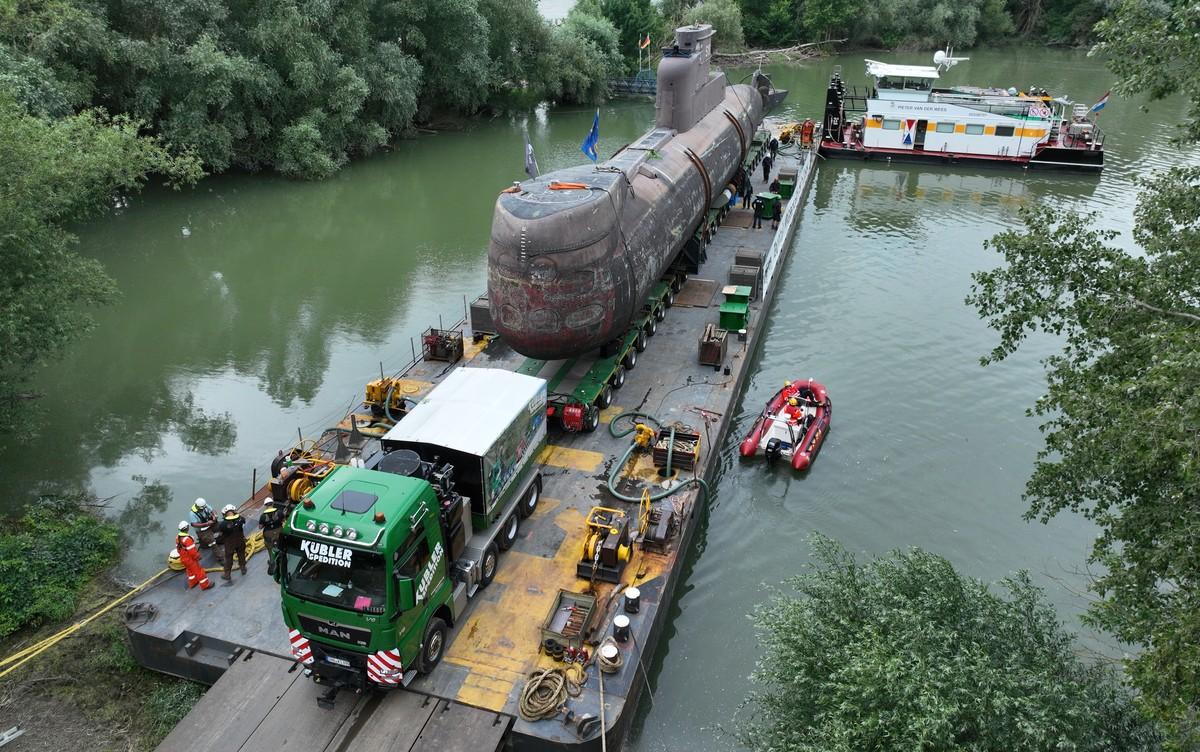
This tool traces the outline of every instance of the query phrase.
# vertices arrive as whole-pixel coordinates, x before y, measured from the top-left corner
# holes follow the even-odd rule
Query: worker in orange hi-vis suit
[[[195,541],[188,533],[189,523],[182,520],[179,524],[179,531],[176,538],[176,547],[180,560],[183,564],[187,575],[187,585],[189,589],[199,585],[202,590],[207,590],[213,586],[200,562],[200,553]]]

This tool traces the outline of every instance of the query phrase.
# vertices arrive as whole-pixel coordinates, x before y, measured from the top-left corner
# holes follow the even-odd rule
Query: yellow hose
[[[245,557],[247,561],[256,553],[265,550],[265,542],[261,530],[257,530],[246,538],[246,542]],[[168,554],[167,561],[167,568],[173,571],[183,571],[184,567],[181,561],[176,557]],[[204,572],[223,572],[224,570],[222,566],[206,567]]]
[[[29,660],[65,639],[94,621],[142,590],[168,571],[182,571],[183,567],[177,558],[168,557],[168,566],[129,591],[111,601],[98,611],[84,619],[20,651],[0,660],[0,667],[6,667],[0,673],[0,680],[17,669]],[[246,557],[248,561],[254,554],[265,549],[265,543],[260,529],[247,537]],[[207,572],[223,571],[223,567],[212,567],[205,570]]]

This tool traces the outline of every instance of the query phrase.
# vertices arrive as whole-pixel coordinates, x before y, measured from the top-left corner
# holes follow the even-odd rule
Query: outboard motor
[[[764,454],[768,466],[774,466],[775,462],[781,457],[782,449],[782,442],[777,438],[770,438],[764,449]]]

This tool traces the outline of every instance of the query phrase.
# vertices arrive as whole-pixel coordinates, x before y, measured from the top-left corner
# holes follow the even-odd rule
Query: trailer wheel
[[[656,307],[654,311],[653,318],[657,321],[664,321],[666,313],[665,310],[666,306],[661,305]]]
[[[612,403],[612,388],[606,385],[601,390],[595,401],[595,406],[602,410],[610,406]]]
[[[517,514],[510,514],[503,524],[500,532],[496,539],[496,543],[501,551],[508,551],[516,542],[519,525],[519,520]],[[585,414],[584,422],[586,431],[587,418]]]
[[[595,431],[599,424],[599,410],[594,406],[589,406],[585,412],[583,430],[587,434]]]
[[[480,564],[480,588],[487,587],[493,580],[497,571],[499,550],[493,541],[485,549]]]
[[[541,480],[538,476],[530,486],[525,497],[519,504],[517,508],[518,514],[523,518],[527,518],[531,516],[535,510],[540,499]]]
[[[675,301],[675,295],[674,284],[668,290],[667,294],[665,297],[664,302],[666,307],[669,308],[673,306]]]
[[[644,327],[644,330],[647,336],[653,336],[657,331],[657,323],[656,317],[653,315],[648,318]]]
[[[609,383],[613,389],[620,389],[624,384],[626,377],[626,370],[623,365],[618,367],[609,380]]]
[[[639,350],[637,346],[637,341],[635,341],[634,346],[627,351],[622,361],[623,370],[633,370],[637,362],[637,354]],[[639,337],[643,336],[639,332]],[[644,345],[643,343],[642,349],[644,349]]]
[[[647,335],[644,328],[639,331],[634,342],[634,349],[638,352],[644,352],[647,346]]]
[[[439,663],[444,653],[447,633],[447,626],[441,618],[434,617],[429,620],[426,628],[419,661],[419,669],[421,674],[429,674]]]

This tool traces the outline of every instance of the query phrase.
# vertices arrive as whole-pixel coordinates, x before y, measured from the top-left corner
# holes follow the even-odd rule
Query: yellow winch
[[[577,566],[577,576],[591,580],[619,583],[624,567],[632,557],[632,541],[629,516],[624,510],[597,506],[591,509],[586,519],[587,528],[580,560]]]

